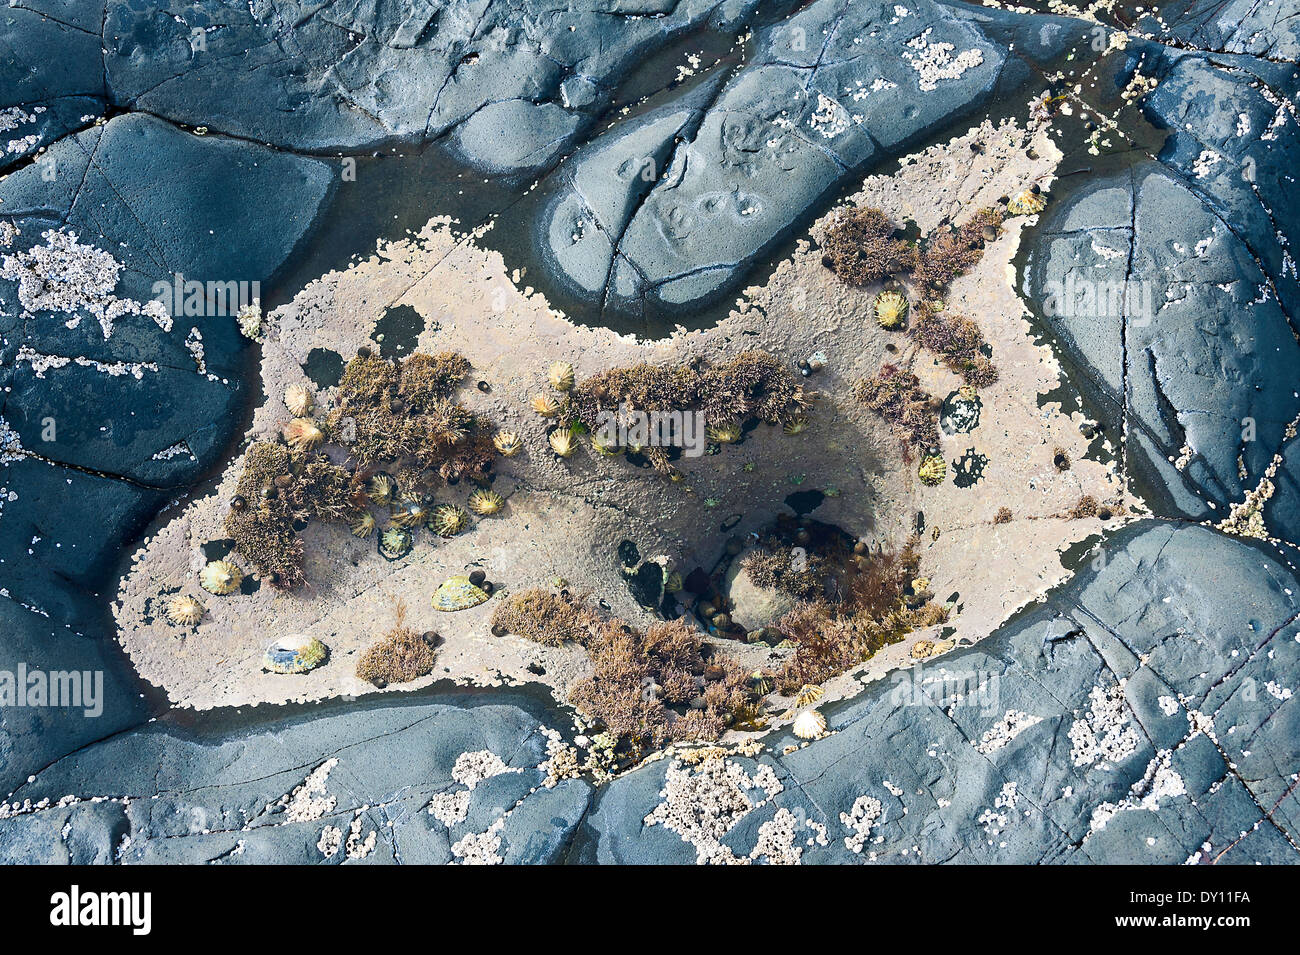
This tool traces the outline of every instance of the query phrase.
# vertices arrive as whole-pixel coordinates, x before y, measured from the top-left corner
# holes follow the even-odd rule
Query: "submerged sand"
[[[504,512],[447,541],[422,532],[410,556],[391,563],[341,525],[311,524],[305,531],[308,586],[289,594],[262,585],[253,595],[210,596],[197,587],[204,545],[225,538],[222,523],[244,460],[233,459],[213,493],[190,502],[137,550],[114,607],[121,642],[143,678],[164,689],[175,704],[199,709],[403,691],[446,678],[475,683],[542,682],[560,698],[587,672],[586,654],[578,647],[549,648],[490,632],[490,613],[500,594],[560,582],[605,601],[611,613],[645,624],[654,619],[633,600],[614,553],[620,541],[632,540],[643,557],[667,556],[682,568],[714,566],[729,538],[760,530],[787,507],[785,497],[799,490],[833,491],[812,516],[889,547],[903,544],[923,512],[922,568],[939,600],[954,594],[955,611],[943,634],[960,643],[977,641],[1064,578],[1061,551],[1102,530],[1102,521],[1064,516],[1083,494],[1136,506],[1111,465],[1088,459],[1081,404],[1043,401],[1046,394],[1071,394],[1048,345],[1036,341],[1010,265],[1030,218],[1011,218],[976,268],[952,284],[947,307],[977,320],[991,346],[1001,378],[982,392],[979,426],[941,439],[949,463],[970,452],[988,458],[981,480],[969,487],[922,485],[887,424],[851,399],[851,386],[889,361],[910,366],[929,392],[943,398],[962,381],[901,334],[879,329],[869,308],[878,288],[850,289],[824,267],[815,244],[835,211],[822,218],[763,284],[746,289],[729,315],[715,327],[651,342],[572,324],[499,257],[446,218],[433,218],[419,234],[381,245],[375,255],[318,279],[271,315],[260,368],[267,398],[255,414],[247,440],[273,440],[289,416],[280,397],[291,383],[311,384],[302,370],[311,350],[324,347],[348,358],[371,340],[376,321],[390,308],[410,305],[426,322],[418,350],[461,352],[473,366],[461,400],[524,438],[525,452],[499,462],[494,488],[509,500]],[[546,449],[543,421],[527,408],[553,359],[570,360],[581,378],[621,364],[727,358],[747,349],[767,349],[795,362],[821,351],[829,362],[808,381],[820,395],[808,432],[793,437],[766,426],[720,454],[680,461],[681,483],[584,451],[562,462]],[[1036,183],[1048,188],[1059,154],[1044,131],[985,124],[868,179],[849,202],[881,208],[897,222],[912,219],[925,233]],[[393,621],[400,602],[415,630],[436,630],[443,639],[433,675],[381,691],[354,676],[358,657]],[[329,662],[304,676],[262,673],[262,652],[271,640],[287,634],[311,634],[330,647]],[[444,578],[480,567],[498,589],[492,602],[450,615],[433,610],[430,597]],[[937,633],[918,632],[827,686],[838,697],[910,659],[912,644]],[[166,599],[179,591],[199,596],[208,611],[197,627],[175,627],[162,614]],[[726,640],[719,647],[753,666],[776,665],[784,651]],[[463,503],[471,487],[440,492],[438,501]],[[1052,464],[1058,447],[1072,458],[1068,471]],[[1013,511],[1010,522],[993,523],[1002,506]]]

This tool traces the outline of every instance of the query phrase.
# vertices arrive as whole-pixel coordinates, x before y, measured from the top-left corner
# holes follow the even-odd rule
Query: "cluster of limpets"
[[[199,572],[199,585],[208,593],[218,596],[230,595],[239,590],[244,578],[243,571],[231,561],[224,559],[207,562]],[[168,601],[165,612],[168,620],[177,626],[195,626],[201,621],[206,611],[203,603],[190,594],[177,594]]]
[[[390,523],[381,530],[371,510],[366,510],[352,523],[352,534],[365,539],[380,530],[376,548],[388,560],[397,560],[409,553],[414,544],[414,532],[423,527],[440,537],[448,538],[460,534],[471,525],[470,511],[484,517],[498,515],[505,507],[505,497],[491,489],[479,488],[470,493],[466,502],[468,510],[452,503],[437,504],[416,492],[402,493],[395,478],[384,472],[377,472],[366,482],[366,497],[369,503],[390,513]]]
[[[818,685],[805,684],[796,694],[791,708],[781,715],[782,720],[794,716],[792,731],[800,739],[811,740],[819,738],[827,732],[827,722],[823,714],[814,706],[824,695],[824,690]]]
[[[568,395],[577,384],[574,366],[567,361],[557,360],[547,368],[547,382],[550,388],[564,396],[562,400],[549,393],[538,393],[531,398],[530,405],[534,412],[544,418],[559,418],[567,405]],[[560,458],[570,458],[578,448],[576,437],[570,428],[558,427],[548,434],[548,443],[552,451]],[[517,435],[505,432],[503,440],[509,450],[503,449],[501,443],[497,444],[497,449],[507,456],[517,453],[520,446]],[[603,454],[613,453],[612,449],[602,447],[595,449]]]
[[[547,369],[547,381],[551,389],[564,395],[573,390],[576,383],[575,370],[571,363],[564,361],[556,361]],[[534,411],[543,417],[557,417],[562,409],[562,402],[549,393],[540,393],[531,398],[531,405]]]

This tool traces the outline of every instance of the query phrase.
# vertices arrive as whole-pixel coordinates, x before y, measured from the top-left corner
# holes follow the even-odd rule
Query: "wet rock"
[[[1083,372],[1082,383],[1108,412],[1110,429],[1127,417],[1129,450],[1165,512],[1199,518],[1226,516],[1227,505],[1255,486],[1283,442],[1287,424],[1300,410],[1300,402],[1283,369],[1296,365],[1300,349],[1275,296],[1260,295],[1270,284],[1249,247],[1198,193],[1157,164],[1145,164],[1130,176],[1100,181],[1044,220],[1042,242],[1029,269],[1028,291]],[[1300,527],[1282,527],[1283,535],[1300,535]],[[1247,476],[1239,474],[1238,455]]]
[[[454,705],[429,701],[349,710],[287,722],[271,720],[248,727],[236,739],[194,738],[157,724],[95,745],[52,766],[19,793],[19,798],[71,798],[70,805],[0,819],[0,853],[6,861],[195,863],[200,862],[451,862],[485,846],[484,859],[541,863],[558,861],[591,795],[588,784],[570,779],[550,789],[542,787],[547,750],[534,707],[513,705],[498,697],[459,697]],[[426,811],[436,795],[464,793],[460,811],[454,798],[440,818]]]
[[[538,227],[538,242],[576,294],[623,311],[668,310],[707,302],[732,285],[757,257],[782,238],[841,181],[981,103],[989,94],[1007,56],[971,23],[938,4],[924,2],[902,19],[887,8],[836,0],[819,0],[757,35],[757,54],[723,84],[713,80],[672,104],[601,136],[575,156],[562,187]],[[950,66],[939,71],[933,53],[939,43],[954,44]],[[610,168],[630,174],[610,176]]]
[[[744,555],[732,562],[726,573],[723,589],[731,609],[731,616],[735,623],[750,631],[761,630],[774,624],[798,603],[792,598],[773,589],[757,586],[744,568]]]
[[[246,342],[238,335],[233,316],[174,316],[170,324],[136,312],[116,316],[109,334],[96,316],[74,304],[71,313],[40,309],[27,316],[15,281],[0,279],[0,382],[6,388],[0,418],[5,446],[0,517],[0,599],[14,618],[7,643],[16,661],[57,669],[62,653],[68,662],[106,671],[105,715],[95,720],[60,714],[0,713],[0,784],[10,783],[74,748],[141,718],[141,704],[105,662],[104,633],[87,591],[100,598],[121,542],[130,540],[176,488],[184,488],[211,465],[238,425],[243,397],[237,371]],[[15,259],[51,242],[42,233],[77,234],[79,247],[114,257],[120,267],[112,298],[141,304],[154,298],[153,284],[179,273],[204,281],[267,281],[310,228],[330,189],[331,173],[325,163],[282,154],[255,144],[185,133],[149,116],[126,115],[54,143],[43,162],[20,168],[0,184],[4,220],[20,230],[2,253]]]
[[[464,158],[491,173],[521,174],[550,164],[595,119],[617,85],[648,55],[695,29],[733,35],[755,4],[751,0],[719,7],[693,4],[652,4],[653,10],[574,9],[566,3],[545,2],[522,21],[516,7],[492,0],[446,9],[428,5],[360,6],[326,12],[316,4],[255,2],[240,9],[212,0],[162,10],[111,2],[104,24],[104,69],[116,101],[175,120],[304,152],[363,151],[390,142],[419,143],[445,137]],[[257,77],[232,93],[228,80],[230,59],[238,58],[244,75]]]

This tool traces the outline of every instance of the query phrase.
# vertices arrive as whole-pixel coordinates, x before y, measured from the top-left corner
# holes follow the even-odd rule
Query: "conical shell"
[[[814,707],[800,712],[793,723],[793,731],[796,736],[802,739],[816,739],[825,733],[827,726],[826,718]]]
[[[558,391],[565,392],[572,390],[575,383],[575,375],[573,365],[564,361],[555,361],[548,370],[548,380],[552,388]]]
[[[314,403],[314,399],[310,390],[301,384],[292,384],[287,387],[284,396],[285,405],[291,414],[296,418],[306,417],[311,413]]]
[[[205,590],[216,595],[227,595],[233,593],[239,588],[243,578],[243,573],[236,565],[229,561],[223,560],[209,562],[200,573],[200,584]]]
[[[193,626],[200,621],[204,613],[204,607],[197,599],[189,595],[176,595],[169,602],[167,608],[167,617],[174,624],[186,626]]]

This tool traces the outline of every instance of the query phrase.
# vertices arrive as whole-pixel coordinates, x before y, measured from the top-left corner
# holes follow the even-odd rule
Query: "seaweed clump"
[[[581,711],[599,720],[636,757],[674,741],[716,740],[746,705],[748,697],[747,674],[735,661],[707,662],[700,633],[680,620],[656,622],[643,632],[619,620],[609,620],[587,644],[595,672],[573,689],[570,699]]]
[[[1066,514],[1069,519],[1075,520],[1093,517],[1097,516],[1100,508],[1096,498],[1091,495],[1082,495]]]
[[[274,586],[290,590],[303,584],[303,547],[296,530],[310,520],[348,523],[358,536],[367,536],[379,526],[367,507],[391,508],[404,503],[413,515],[429,510],[424,501],[438,479],[452,485],[465,478],[486,486],[496,454],[489,426],[452,398],[471,366],[463,357],[450,351],[432,355],[417,352],[394,364],[363,350],[345,367],[334,403],[323,422],[296,418],[286,445],[264,441],[251,446],[225,525],[237,552],[249,560]],[[337,465],[324,452],[316,436],[348,451],[348,461]],[[380,465],[391,466],[397,477],[376,473]],[[291,440],[295,433],[312,434],[312,440]]]
[[[293,589],[303,582],[303,546],[294,525],[316,518],[345,521],[359,512],[363,499],[355,476],[317,452],[295,452],[282,445],[262,441],[251,446],[245,457],[245,467],[225,523],[226,533],[234,540],[234,549],[251,562],[272,585],[282,589]]]
[[[492,619],[493,629],[499,633],[511,633],[546,646],[559,646],[567,642],[585,644],[593,627],[599,623],[599,617],[587,607],[583,600],[574,600],[566,594],[557,594],[541,588],[532,588],[511,596],[496,605]]]
[[[865,286],[879,282],[893,275],[909,272],[919,267],[920,258],[914,245],[897,237],[897,229],[883,212],[876,208],[855,208],[841,213],[826,233],[822,243],[824,264],[848,285]]]
[[[991,360],[984,352],[989,348],[982,331],[975,322],[965,316],[945,314],[924,304],[916,309],[916,317],[911,326],[911,334],[926,349],[940,356],[946,366],[974,387],[985,387],[995,382],[999,374]]]
[[[926,238],[910,278],[920,297],[910,329],[913,338],[928,350],[940,356],[947,366],[972,386],[984,387],[996,381],[999,373],[987,354],[988,346],[979,325],[965,316],[943,314],[941,297],[953,280],[973,267],[983,256],[985,243],[997,238],[1005,213],[999,208],[984,208],[963,225],[942,227]]]
[[[555,413],[560,426],[571,430],[595,432],[625,407],[647,413],[653,423],[655,414],[699,412],[710,427],[740,428],[752,421],[794,426],[812,405],[813,394],[806,391],[799,377],[778,357],[768,352],[753,350],[719,364],[704,363],[675,366],[658,366],[646,363],[608,370],[579,382]],[[628,449],[642,452],[657,471],[673,474],[666,450],[662,445]]]
[[[375,643],[365,650],[358,662],[356,670],[357,677],[380,688],[389,684],[409,682],[432,672],[436,655],[431,641],[406,625],[406,607],[398,603],[394,626]]]
[[[969,270],[982,259],[985,243],[997,237],[1005,214],[1000,208],[986,208],[979,211],[963,225],[942,227],[926,237],[911,276],[913,282],[920,291],[936,294],[946,289],[955,278]]]
[[[774,535],[768,535],[758,541],[742,561],[742,567],[756,586],[775,590],[796,599],[807,600],[814,599],[823,593],[825,579],[830,569],[828,560],[821,553],[811,553],[805,548],[796,556],[795,546]]]
[[[855,554],[855,572],[842,578],[838,600],[818,599],[802,602],[778,621],[775,628],[795,651],[775,674],[775,685],[783,694],[797,692],[801,686],[819,684],[863,662],[888,645],[900,642],[909,632],[947,621],[948,607],[932,602],[929,592],[914,587],[920,567],[914,539],[898,553]]]
[[[552,647],[569,640],[585,647],[593,665],[593,675],[574,686],[569,698],[581,712],[615,738],[617,759],[632,761],[672,741],[715,740],[731,725],[751,713],[752,701],[746,672],[732,660],[713,659],[701,633],[681,620],[655,622],[643,631],[617,618],[602,618],[581,599],[534,589],[515,595],[499,606],[493,617],[496,627]]]
[[[889,422],[903,442],[905,458],[909,460],[914,449],[934,446],[939,440],[938,428],[939,416],[942,403],[921,388],[918,377],[887,362],[875,376],[859,381],[854,390],[855,397]]]
[[[421,471],[428,468],[452,485],[465,477],[484,483],[495,458],[490,425],[450,398],[468,371],[469,363],[457,353],[446,352],[435,355],[412,353],[396,365],[371,354],[359,355],[346,364],[334,406],[327,419],[331,429],[362,467],[391,462]]]

